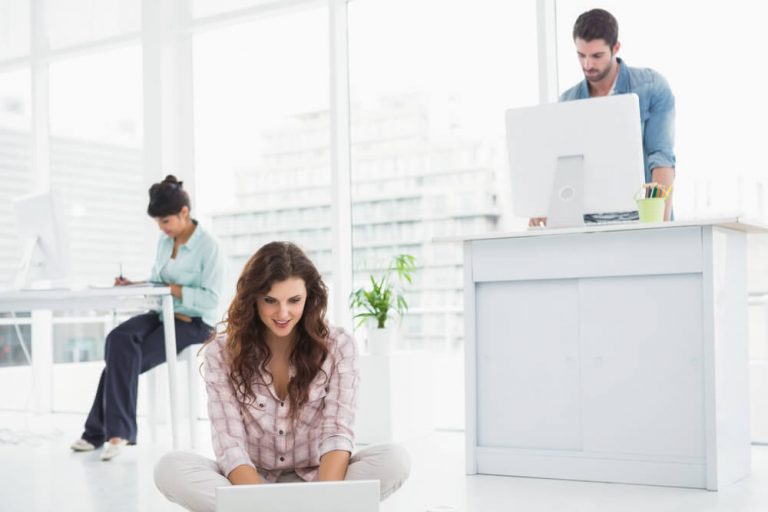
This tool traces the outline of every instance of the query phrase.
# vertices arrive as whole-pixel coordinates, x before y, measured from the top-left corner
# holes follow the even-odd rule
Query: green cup
[[[644,198],[640,199],[636,199],[640,222],[663,222],[666,199],[664,198]]]

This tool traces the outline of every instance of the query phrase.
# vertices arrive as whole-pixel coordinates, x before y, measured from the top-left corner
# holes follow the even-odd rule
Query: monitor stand
[[[584,205],[584,160],[583,155],[569,155],[558,158],[553,184],[547,221],[547,227],[552,228],[576,227],[584,225],[583,215]]]
[[[17,272],[16,272],[13,283],[13,289],[18,290],[28,287],[33,276],[34,271],[40,264],[40,260],[42,252],[40,246],[40,238],[36,236],[25,239],[23,243],[22,254]]]

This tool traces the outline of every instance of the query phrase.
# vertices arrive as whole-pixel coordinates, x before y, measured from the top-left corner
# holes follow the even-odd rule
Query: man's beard
[[[613,63],[611,63],[603,72],[596,75],[588,75],[585,71],[584,75],[586,80],[593,83],[602,81],[605,77],[606,78],[611,71],[613,67]]]

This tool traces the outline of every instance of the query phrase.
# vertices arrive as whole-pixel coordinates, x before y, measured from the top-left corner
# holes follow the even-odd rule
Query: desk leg
[[[177,387],[177,363],[176,346],[175,325],[173,307],[173,298],[171,294],[162,296],[162,301],[164,324],[164,331],[166,359],[168,366],[169,388],[171,419],[170,417],[173,445],[173,449],[179,449],[179,410]]]
[[[151,442],[156,445],[159,439],[157,426],[159,414],[158,403],[156,396],[158,385],[157,371],[150,371],[146,373],[147,380],[148,400],[147,404],[148,408],[147,417],[150,428]]]
[[[190,445],[193,451],[197,449],[197,420],[199,404],[199,382],[200,376],[198,372],[197,355],[198,345],[192,345],[187,348],[187,366],[188,390],[189,419]]]
[[[33,412],[49,414],[52,410],[52,395],[53,385],[52,381],[53,365],[53,315],[51,311],[33,311],[31,315],[32,320],[31,331],[31,339],[32,359],[31,363],[32,381],[34,389]]]

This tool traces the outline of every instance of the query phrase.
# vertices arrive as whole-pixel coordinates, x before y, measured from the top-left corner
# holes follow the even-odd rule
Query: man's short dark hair
[[[618,40],[618,25],[617,21],[613,15],[602,9],[593,9],[581,14],[577,19],[574,25],[573,32],[573,40],[580,38],[587,42],[599,39],[603,39],[612,50]]]

